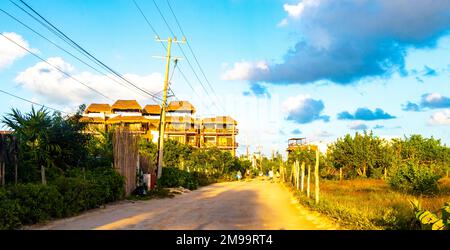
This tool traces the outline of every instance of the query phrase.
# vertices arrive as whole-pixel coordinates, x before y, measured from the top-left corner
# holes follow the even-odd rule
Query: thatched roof
[[[220,116],[216,117],[216,123],[219,124],[230,124],[237,125],[237,121],[232,118],[233,117],[227,116]]]
[[[143,113],[146,115],[160,115],[161,113],[161,107],[158,105],[146,105],[143,110]]]
[[[107,122],[109,124],[130,123],[149,123],[150,121],[150,120],[144,117],[140,116],[116,116],[116,117],[108,119]]]
[[[204,118],[203,120],[202,118],[202,123],[205,124],[215,124],[216,122],[215,123],[215,118]]]
[[[203,124],[232,124],[237,125],[237,121],[232,118],[229,116],[217,116],[219,117],[209,118],[204,118],[202,121]]]
[[[136,100],[118,100],[112,105],[112,109],[113,111],[118,110],[118,111],[123,110],[136,110],[141,111],[142,109],[142,108]]]
[[[84,116],[80,118],[80,122],[87,123],[105,123],[105,119],[100,117],[90,117]]]
[[[105,104],[93,103],[91,104],[90,104],[84,112],[85,113],[87,114],[92,113],[110,113],[111,111],[111,106],[109,104]]]
[[[194,107],[190,102],[186,101],[173,101],[169,103],[167,110],[167,112],[173,112],[186,113],[190,113],[192,114],[196,112],[195,108]]]

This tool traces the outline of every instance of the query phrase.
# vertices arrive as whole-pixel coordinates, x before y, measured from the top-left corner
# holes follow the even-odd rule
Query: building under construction
[[[235,157],[238,144],[236,141],[236,135],[238,134],[237,123],[234,119],[228,116],[207,117],[202,119],[193,117],[197,109],[188,101],[173,101],[168,104],[167,111],[166,122],[164,135],[165,139],[169,139],[198,148],[205,148],[216,147],[224,151],[228,151]],[[147,105],[143,107],[135,100],[118,100],[113,105],[93,103],[88,106],[83,115],[81,121],[87,123],[86,133],[96,133],[100,131],[107,131],[118,127],[129,129],[131,132],[139,134],[143,137],[156,143],[158,142],[159,134],[159,128],[161,109],[160,105]]]
[[[288,140],[288,145],[287,150],[288,154],[289,154],[297,150],[316,150],[318,149],[317,145],[315,145],[308,143],[306,138],[292,138]]]

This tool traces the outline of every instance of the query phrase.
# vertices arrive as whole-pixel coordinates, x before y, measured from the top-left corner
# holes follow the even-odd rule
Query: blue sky
[[[267,155],[272,150],[284,151],[288,137],[306,137],[314,142],[324,144],[348,133],[370,129],[377,135],[389,138],[417,133],[438,138],[448,145],[450,141],[450,2],[443,0],[386,1],[345,0],[341,1],[319,0],[169,0],[204,71],[216,94],[208,97],[189,67],[187,60],[180,60],[179,65],[198,94],[194,94],[177,70],[171,82],[177,98],[190,100],[197,108],[199,116],[231,114],[239,123],[239,152],[245,153],[245,145],[250,145],[250,151],[257,150],[259,145]],[[58,1],[28,0],[29,4],[87,50],[140,86],[154,92],[160,91],[165,62],[151,57],[165,54],[163,49],[155,40],[153,34],[131,0],[94,1],[90,0]],[[0,89],[68,112],[81,103],[110,102],[44,64],[0,36]],[[137,98],[143,105],[154,101],[125,89],[71,57],[0,12],[0,31],[73,76],[113,98]],[[15,16],[67,50],[75,51],[34,21],[8,1],[0,1],[0,8]],[[152,1],[136,0],[162,38],[171,35]],[[5,114],[12,107],[28,110],[30,105],[0,92],[0,114]],[[165,0],[155,0],[177,36],[182,37]],[[211,93],[186,45],[181,45],[207,90]],[[174,46],[173,55],[183,56],[178,46]],[[211,103],[216,95],[219,99],[214,107]]]

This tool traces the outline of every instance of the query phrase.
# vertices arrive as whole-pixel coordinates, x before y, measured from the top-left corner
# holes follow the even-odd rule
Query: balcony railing
[[[237,129],[232,130],[234,129],[202,129],[204,130],[200,130],[204,133],[222,134],[238,134],[239,130]]]
[[[170,127],[166,128],[166,131],[169,132],[186,133],[196,133],[197,131],[197,129],[191,128],[188,129],[184,128],[177,128]]]
[[[200,146],[205,147],[211,147],[226,148],[236,148],[240,145],[238,143],[234,143],[234,147],[232,143],[217,143],[209,142],[207,143],[205,142],[200,144],[202,145]]]

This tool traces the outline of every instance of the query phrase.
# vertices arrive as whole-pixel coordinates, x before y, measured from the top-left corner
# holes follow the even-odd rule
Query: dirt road
[[[172,229],[223,229],[227,230],[240,229],[336,229],[339,228],[325,218],[298,205],[289,192],[280,184],[267,181],[256,180],[249,181],[222,183],[215,184],[171,198],[132,202],[127,201],[116,204],[109,205],[104,208],[93,210],[72,218],[59,220],[43,225],[34,226],[28,229]]]

